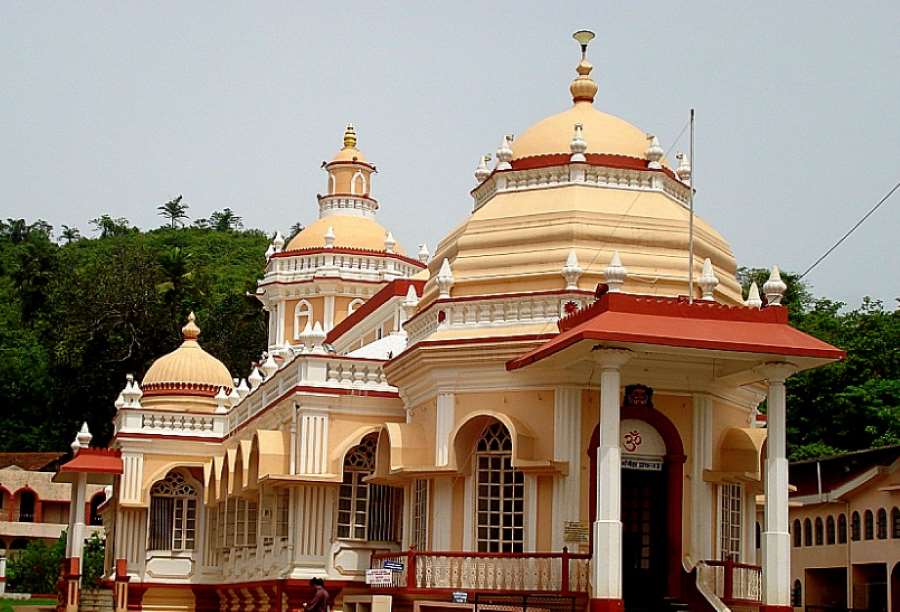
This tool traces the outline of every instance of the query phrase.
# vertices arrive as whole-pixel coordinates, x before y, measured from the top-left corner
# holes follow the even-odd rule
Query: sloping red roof
[[[507,363],[507,370],[518,369],[547,357],[583,340],[623,342],[703,349],[842,360],[845,352],[788,325],[787,308],[773,305],[762,309],[728,306],[707,301],[696,301],[692,304],[685,299],[641,296],[617,293],[607,293],[589,307],[559,321],[560,334],[536,349]]]
[[[403,296],[407,294],[409,286],[414,286],[417,293],[420,296],[426,281],[415,279],[395,279],[389,283],[356,309],[353,313],[345,318],[328,333],[325,342],[330,343],[334,342],[382,305],[394,297]]]
[[[0,455],[0,468],[15,466],[28,471],[55,471],[55,465],[64,455],[64,453],[56,452],[2,452]]]
[[[102,474],[121,474],[123,470],[123,462],[121,458],[121,451],[117,449],[97,448],[81,448],[74,458],[61,466],[59,472],[97,473]]]

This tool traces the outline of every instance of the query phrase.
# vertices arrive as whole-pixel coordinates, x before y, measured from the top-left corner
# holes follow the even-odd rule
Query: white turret
[[[627,270],[622,264],[617,249],[613,254],[609,264],[604,272],[605,281],[609,288],[608,290],[611,294],[620,292],[627,274]]]
[[[757,283],[753,281],[750,286],[748,290],[748,296],[745,302],[746,306],[758,309],[762,307],[762,301]]]
[[[219,390],[214,398],[217,404],[216,413],[223,413],[227,412],[229,403],[229,397],[225,391],[225,387],[219,387]]]
[[[430,253],[427,247],[427,243],[422,243],[419,248],[417,255],[418,260],[423,263],[427,263],[430,259]]]
[[[439,299],[444,299],[449,298],[451,289],[454,283],[454,279],[448,258],[444,258],[437,276],[436,281],[438,285],[439,293]]]
[[[512,168],[511,163],[513,152],[511,148],[511,144],[513,137],[509,135],[503,137],[501,144],[496,153],[498,163],[496,167],[497,170],[508,170]]]
[[[70,446],[74,453],[77,454],[81,448],[88,448],[93,437],[89,430],[86,422],[83,422],[81,428]]]
[[[329,226],[324,236],[325,248],[333,248],[335,242],[335,238],[336,238],[333,226]]]
[[[772,267],[770,275],[763,287],[763,291],[767,300],[767,305],[781,305],[787,286],[781,278],[779,267],[776,265]]]
[[[688,185],[691,185],[691,173],[692,171],[690,161],[688,155],[682,152],[676,153],[676,159],[679,159],[679,164],[676,170],[676,174],[681,181]]]
[[[490,176],[491,172],[486,163],[490,160],[490,155],[486,155],[481,157],[474,173],[478,185]]]
[[[238,394],[242,398],[249,394],[251,389],[248,385],[247,381],[245,379],[241,379],[237,387]]]
[[[714,300],[714,291],[719,282],[719,280],[714,273],[712,264],[710,259],[706,258],[704,261],[701,275],[698,280],[698,283],[702,290],[702,299],[707,300]]]
[[[265,359],[261,367],[261,369],[266,379],[270,377],[278,370],[278,366],[271,352],[266,354]]]
[[[653,169],[661,169],[662,167],[660,161],[663,157],[665,153],[660,144],[658,138],[654,135],[648,133],[647,140],[651,143],[645,153],[645,157],[649,161],[648,168]]]
[[[586,158],[584,154],[587,150],[588,146],[583,137],[583,125],[577,122],[574,126],[574,133],[572,141],[570,143],[570,150],[571,154],[570,159],[571,162],[585,162]]]
[[[389,253],[393,253],[397,243],[390,231],[388,231],[385,238],[384,245],[385,252]]]
[[[285,243],[285,239],[280,232],[281,231],[277,231],[272,241],[272,244],[275,248],[275,252],[282,252]]]
[[[401,305],[406,316],[406,320],[411,319],[415,314],[419,299],[414,286],[410,284],[405,297]]]
[[[569,252],[565,263],[561,271],[561,272],[566,282],[565,290],[578,290],[578,281],[584,270],[580,267],[576,252],[573,247]]]
[[[251,390],[255,390],[263,381],[264,379],[258,367],[254,366],[252,371],[250,375],[248,376],[247,381],[249,383]]]

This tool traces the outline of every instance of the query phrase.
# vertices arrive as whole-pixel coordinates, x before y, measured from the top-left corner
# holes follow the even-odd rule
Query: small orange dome
[[[149,387],[146,391],[151,391],[154,386],[165,387],[193,386],[230,388],[234,385],[231,375],[224,364],[201,348],[197,340],[200,334],[200,329],[195,322],[195,315],[191,311],[186,325],[182,328],[183,342],[179,348],[159,358],[150,366],[141,383],[141,387]]]

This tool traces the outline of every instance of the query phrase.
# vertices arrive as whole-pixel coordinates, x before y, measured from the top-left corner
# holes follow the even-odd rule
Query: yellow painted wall
[[[498,412],[514,418],[528,427],[534,436],[534,458],[551,459],[553,454],[554,402],[552,390],[540,390],[538,391],[521,391],[460,393],[456,394],[455,425],[459,425],[470,415],[481,411]]]
[[[294,317],[296,305],[300,302],[299,298],[294,300],[289,300],[285,302],[284,320],[285,338],[288,342],[295,343]],[[313,323],[318,322],[324,326],[324,297],[309,297],[304,299],[311,305],[313,312]]]

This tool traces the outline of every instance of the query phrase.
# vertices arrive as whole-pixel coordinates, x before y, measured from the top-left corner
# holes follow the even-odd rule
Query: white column
[[[281,302],[273,305],[273,314],[276,318],[275,328],[276,332],[275,344],[278,348],[285,346],[285,334],[284,336],[285,328],[284,321],[285,303]]]
[[[445,551],[450,550],[451,527],[453,523],[452,516],[452,481],[448,478],[436,478],[433,483],[432,520],[431,524],[432,549],[438,551]]]
[[[323,327],[326,332],[330,331],[334,326],[335,304],[335,295],[329,295],[324,297],[324,306]]]
[[[448,465],[449,461],[449,454],[450,436],[452,432],[455,420],[455,395],[452,393],[442,393],[437,394],[436,407],[435,454],[435,465],[439,467]]]
[[[552,550],[561,551],[564,545],[563,536],[564,523],[568,521],[578,521],[580,517],[581,502],[580,497],[580,481],[582,450],[581,443],[581,389],[577,387],[560,386],[554,389],[554,460],[568,463],[568,473],[564,476],[559,476],[554,479],[552,518]]]
[[[597,450],[597,482],[596,519],[593,525],[592,577],[593,599],[622,599],[622,547],[621,498],[620,410],[621,366],[628,362],[630,351],[619,349],[602,349],[594,352],[595,360],[601,369],[600,380],[600,407],[599,446]]]
[[[525,552],[533,552],[537,550],[537,531],[539,527],[537,515],[538,487],[538,479],[536,475],[532,474],[524,474],[524,481],[525,511]]]
[[[691,554],[694,562],[713,558],[713,535],[715,526],[713,522],[713,486],[704,480],[704,471],[712,468],[713,443],[712,438],[712,398],[703,394],[693,394],[692,420],[693,424],[691,470],[692,513],[691,536]]]
[[[85,536],[85,512],[86,494],[87,474],[78,472],[72,485],[72,495],[69,515],[68,536],[66,546],[66,558],[81,558]]]
[[[768,450],[765,468],[765,522],[762,545],[763,601],[764,606],[790,607],[790,539],[788,523],[788,461],[786,457],[786,414],[785,379],[797,369],[787,363],[774,363],[763,366],[760,371],[768,380],[767,410]]]

